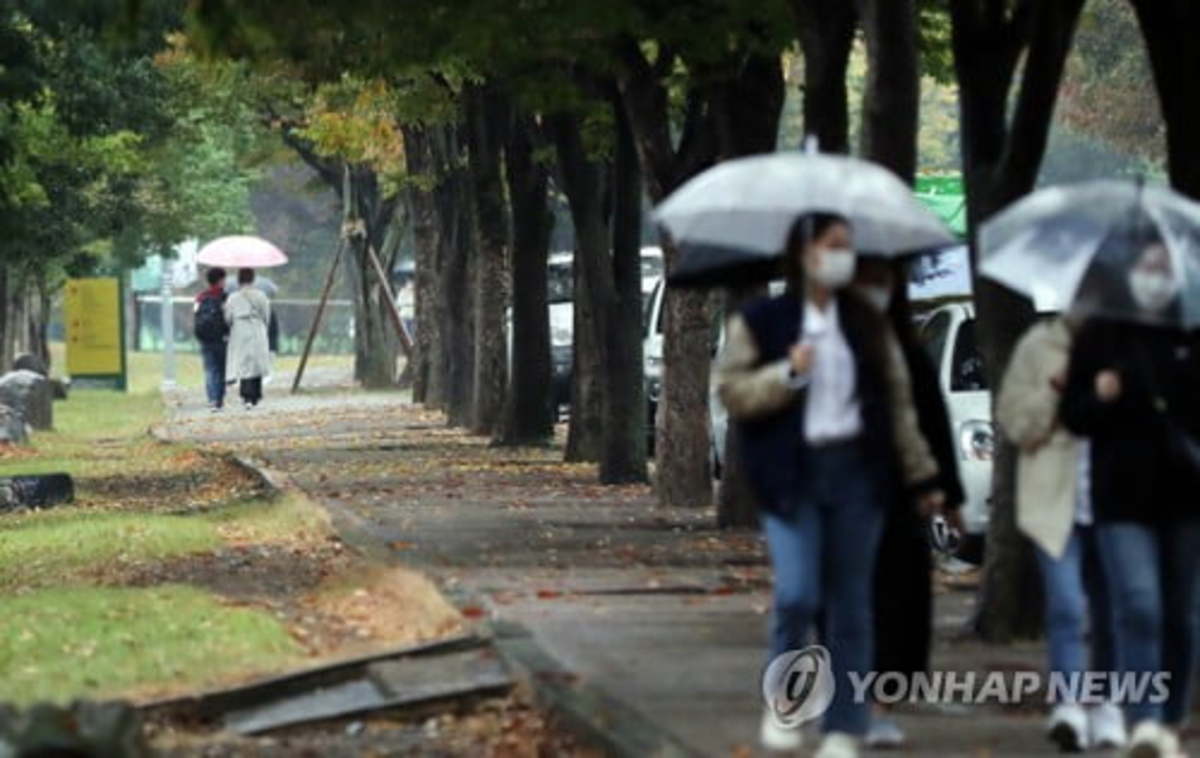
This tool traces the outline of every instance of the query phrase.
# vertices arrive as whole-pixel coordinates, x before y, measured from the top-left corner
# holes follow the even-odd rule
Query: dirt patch
[[[152,746],[163,753],[192,758],[216,758],[320,756],[374,756],[378,757],[417,756],[507,758],[599,758],[603,752],[583,745],[530,703],[530,697],[519,691],[511,696],[467,704],[453,712],[435,715],[375,716],[295,729],[279,735],[256,737],[239,737],[225,733],[189,731],[167,723],[151,724],[147,730]]]
[[[186,513],[207,510],[238,500],[262,496],[266,493],[263,484],[253,472],[248,471],[227,456],[185,451],[164,460],[161,471],[78,477],[77,482],[79,494],[77,501],[81,507],[103,510],[133,511],[151,513]]]

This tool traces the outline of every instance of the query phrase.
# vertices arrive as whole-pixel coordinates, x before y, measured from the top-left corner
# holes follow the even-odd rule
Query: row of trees
[[[49,360],[46,332],[53,296],[67,275],[133,267],[148,253],[167,252],[183,240],[250,228],[252,222],[247,199],[253,175],[239,163],[255,136],[223,103],[193,101],[191,73],[158,62],[165,31],[181,24],[181,11],[167,6],[147,10],[138,33],[114,36],[111,22],[119,17],[120,3],[20,1],[0,9],[0,225],[0,353],[8,363],[17,344]]]
[[[357,279],[360,378],[375,384],[391,382],[397,346],[387,330],[380,286],[365,263],[368,246],[392,259],[407,239],[417,260],[419,338],[410,362],[416,400],[447,411],[450,421],[507,443],[541,442],[551,431],[545,277],[551,198],[566,198],[576,236],[576,380],[568,456],[599,461],[605,483],[645,480],[638,247],[643,195],[655,202],[717,160],[775,149],[786,88],[783,61],[798,49],[803,61],[803,125],[828,152],[856,150],[911,180],[917,164],[921,75],[954,82],[960,117],[959,141],[972,233],[982,219],[1035,186],[1079,19],[1131,18],[1121,29],[1145,39],[1162,110],[1171,180],[1186,193],[1200,192],[1199,107],[1185,90],[1200,53],[1181,38],[1200,11],[1185,0],[1092,0],[1085,16],[1085,0],[771,0],[767,2],[615,0],[602,8],[582,0],[518,3],[487,0],[327,3],[303,0],[284,5],[263,0],[192,0],[181,54],[243,77],[235,88],[244,103],[340,195],[349,220],[350,270]],[[706,407],[712,302],[700,295],[670,292],[666,304],[664,389],[660,407],[656,485],[663,504],[703,506],[712,499]],[[981,630],[995,640],[1022,633],[1025,560],[1012,518],[1012,450],[1000,445]],[[977,296],[983,350],[994,378],[1032,316],[1027,305],[981,282]],[[735,465],[723,480],[721,522],[745,524],[751,512]],[[857,39],[868,52],[862,103],[851,106],[846,74]],[[1099,51],[1084,49],[1083,62],[1114,82],[1127,81],[1128,72]],[[1068,77],[1068,119],[1088,125],[1087,90]],[[1141,112],[1129,107],[1096,128],[1119,141]],[[514,356],[506,360],[504,325],[511,306]],[[146,12],[150,1],[127,3]]]
[[[335,10],[313,1],[281,7],[264,1],[197,0],[191,27],[209,51],[256,61],[286,60],[314,84],[352,76],[383,82],[407,107],[398,111],[408,184],[402,200],[412,218],[420,276],[421,343],[416,354],[416,398],[449,411],[451,420],[507,441],[541,440],[548,432],[544,277],[547,180],[568,198],[577,240],[576,408],[569,455],[599,459],[602,481],[643,480],[635,234],[642,192],[655,203],[702,169],[725,158],[774,149],[786,87],[780,59],[796,45],[803,54],[803,123],[827,151],[852,149],[846,70],[857,37],[869,52],[857,150],[911,180],[917,165],[919,79],[923,71],[954,80],[958,92],[961,154],[971,227],[1034,187],[1085,0],[800,0],[765,2],[718,0],[689,4],[628,0],[603,5],[568,0],[523,4],[488,0],[411,4],[367,0]],[[710,303],[697,294],[671,293],[667,296],[664,389],[660,407],[658,492],[666,505],[702,505],[710,500],[706,406]],[[1147,47],[1162,106],[1171,180],[1186,193],[1200,190],[1198,108],[1185,90],[1200,53],[1181,39],[1200,10],[1185,0],[1132,0],[1136,27]],[[997,640],[1033,629],[1021,626],[1027,561],[1013,522],[1013,450],[1002,444],[997,454],[994,511],[980,631]],[[1032,315],[1027,304],[980,282],[977,302],[984,355],[995,379]],[[722,480],[721,522],[743,524],[750,513],[735,468]],[[1145,116],[1145,108],[1119,108],[1098,130],[1119,141]],[[1083,49],[1085,63],[1114,83],[1128,82],[1128,70],[1094,49]],[[510,377],[505,377],[501,324],[510,301],[519,353]],[[1094,0],[1086,18],[1104,24],[1129,15],[1124,0]],[[1076,107],[1067,114],[1078,125],[1093,117]],[[1068,107],[1087,93],[1069,88]],[[1137,61],[1128,48],[1115,58]]]

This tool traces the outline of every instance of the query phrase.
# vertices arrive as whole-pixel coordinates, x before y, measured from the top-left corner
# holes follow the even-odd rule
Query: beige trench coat
[[[1062,318],[1033,326],[1018,343],[1005,375],[996,404],[996,418],[1004,433],[1019,449],[1017,476],[1017,526],[1049,555],[1057,560],[1062,556],[1075,520],[1080,442],[1061,425],[1058,411],[1061,395],[1050,382],[1067,368],[1072,336]]]
[[[242,286],[226,300],[224,307],[225,318],[230,327],[226,375],[228,381],[264,377],[270,373],[270,357],[268,341],[268,326],[270,315],[270,304],[265,294],[252,286]]]

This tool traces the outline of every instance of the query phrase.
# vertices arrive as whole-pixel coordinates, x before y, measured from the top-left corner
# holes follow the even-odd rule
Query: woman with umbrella
[[[196,257],[199,262],[212,266],[240,267],[238,274],[238,290],[227,298],[224,308],[225,318],[230,327],[226,379],[229,383],[238,382],[240,394],[247,409],[253,408],[262,400],[262,379],[270,373],[269,326],[271,319],[271,309],[267,295],[261,287],[255,286],[255,268],[281,265],[287,262],[287,256],[271,243],[260,238],[247,236],[231,236],[217,239],[207,244]]]
[[[932,554],[930,547],[932,525],[909,503],[902,490],[896,490],[897,502],[888,505],[878,553],[874,582],[875,672],[897,672],[907,677],[928,670],[933,632]],[[859,259],[854,282],[855,292],[885,317],[900,346],[912,383],[913,399],[921,432],[928,442],[939,467],[938,486],[945,498],[943,506],[948,529],[962,533],[959,510],[966,498],[958,467],[958,452],[951,431],[952,427],[935,365],[917,335],[908,294],[909,262],[865,253]],[[878,748],[901,747],[907,739],[898,724],[881,713],[873,716],[866,740],[868,747]]]
[[[714,382],[741,438],[746,473],[757,494],[775,580],[770,649],[773,660],[763,682],[769,705],[761,726],[761,741],[770,750],[798,748],[804,703],[792,702],[786,683],[770,681],[784,655],[805,647],[819,614],[832,671],[835,686],[826,716],[819,758],[855,758],[869,722],[869,705],[855,701],[850,673],[864,674],[872,668],[872,578],[888,492],[909,485],[931,509],[942,499],[936,488],[937,466],[915,420],[908,374],[894,338],[879,314],[847,290],[855,270],[854,237],[861,235],[875,249],[887,249],[898,240],[919,238],[931,245],[949,241],[934,219],[925,216],[900,182],[887,172],[864,162],[814,155],[784,154],[729,161],[690,181],[659,209],[658,218],[685,253],[671,280],[677,284],[728,283],[777,270],[781,254],[789,285],[786,294],[752,302],[728,319],[724,349],[714,370]]]
[[[227,380],[239,382],[239,393],[247,410],[254,408],[262,400],[262,381],[270,372],[270,356],[268,334],[268,326],[270,319],[270,304],[265,294],[254,286],[255,273],[253,269],[243,268],[238,273],[239,289],[225,302],[225,318],[230,327]]]
[[[1048,287],[1071,295],[1073,315],[1087,318],[1075,337],[1059,410],[1066,428],[1090,441],[1091,518],[1115,619],[1114,635],[1118,673],[1147,680],[1162,671],[1169,675],[1164,694],[1158,685],[1143,688],[1124,702],[1128,722],[1134,726],[1127,755],[1145,758],[1181,756],[1177,732],[1188,713],[1200,628],[1200,444],[1200,342],[1197,338],[1200,207],[1168,190],[1112,181],[1042,191],[1013,206],[984,229],[984,273],[1030,295]]]

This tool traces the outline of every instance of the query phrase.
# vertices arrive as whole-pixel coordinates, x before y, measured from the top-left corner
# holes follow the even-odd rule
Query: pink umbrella
[[[273,244],[259,237],[238,235],[222,237],[208,243],[198,252],[197,261],[201,264],[234,268],[263,268],[279,266],[287,263],[288,257]]]

